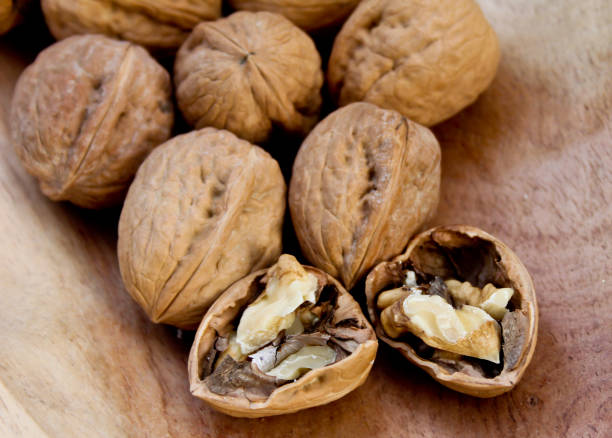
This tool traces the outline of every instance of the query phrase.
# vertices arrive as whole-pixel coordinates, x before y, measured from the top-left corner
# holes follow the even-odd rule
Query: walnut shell
[[[20,22],[25,10],[26,10],[31,2],[31,0],[0,0],[0,35],[1,35],[7,32],[13,27]]]
[[[118,256],[121,273],[127,290],[146,312],[152,321],[189,329],[195,328],[210,305],[228,286],[253,271],[269,266],[278,258],[281,250],[281,230],[285,207],[286,187],[278,164],[267,152],[225,131],[208,128],[175,137],[152,152],[139,169],[126,198],[119,224]]]
[[[341,23],[353,10],[359,2],[359,0],[230,0],[229,2],[235,9],[253,11],[268,11],[282,14],[298,26],[307,31],[312,31]]]
[[[258,417],[292,413],[303,409],[328,403],[342,397],[364,383],[373,364],[378,346],[375,333],[357,303],[345,289],[337,281],[327,274],[315,268],[304,266],[306,271],[317,276],[319,285],[319,301],[326,294],[336,301],[326,327],[332,332],[332,337],[337,336],[340,343],[350,350],[347,356],[331,365],[310,371],[296,380],[277,387],[266,397],[251,401],[248,388],[225,395],[221,395],[212,391],[206,378],[215,359],[216,340],[232,329],[231,325],[237,318],[243,309],[261,293],[267,280],[266,273],[270,270],[261,270],[250,275],[237,282],[221,295],[205,315],[197,331],[189,357],[188,366],[191,392],[221,412],[238,417]]]
[[[516,255],[504,244],[494,237],[475,227],[459,225],[433,228],[420,234],[413,239],[404,253],[390,261],[380,263],[368,275],[366,281],[366,293],[369,316],[380,339],[397,350],[411,362],[428,373],[441,384],[459,392],[483,398],[496,396],[511,390],[520,380],[531,360],[536,346],[538,325],[538,310],[534,287],[529,273]],[[503,339],[503,367],[496,376],[487,377],[478,362],[461,357],[461,360],[439,360],[425,357],[419,351],[422,346],[417,337],[411,340],[405,338],[393,339],[385,333],[376,304],[378,294],[401,283],[408,266],[425,275],[445,277],[452,276],[481,288],[488,282],[498,287],[513,287],[515,292],[509,305],[513,308],[502,321]]]
[[[404,249],[410,238],[435,212],[438,203],[440,182],[440,151],[439,144],[430,130],[407,119],[394,111],[382,109],[367,103],[354,103],[334,112],[317,125],[303,143],[294,163],[289,195],[289,204],[294,227],[303,252],[310,262],[337,278],[350,290],[361,277],[375,264],[398,254]]]
[[[68,200],[83,207],[100,208],[121,202],[137,168],[151,150],[170,136],[173,120],[170,77],[168,73],[141,47],[99,35],[74,36],[54,44],[41,52],[33,63],[22,74],[16,86],[12,104],[11,124],[15,148],[27,171],[38,179],[43,193],[53,200]]]
[[[323,82],[320,57],[311,39],[302,31],[281,15],[264,12],[237,12],[224,19],[199,24],[178,52],[175,64],[175,81],[178,105],[187,121],[197,128],[208,126],[229,130],[240,137],[256,143],[266,141],[274,124],[287,131],[306,134],[316,122],[321,104],[320,88]]]
[[[144,0],[78,0],[42,0],[42,8],[51,33],[59,40],[75,34],[99,33],[131,41],[144,46],[151,50],[164,52],[176,49],[186,39],[190,32],[200,21],[217,19],[221,14],[221,0]]]
[[[489,86],[495,75],[500,56],[497,37],[476,3],[472,0],[434,0],[425,2],[413,0],[363,0],[346,23],[335,40],[329,64],[328,80],[331,93],[341,106],[356,101],[366,101],[385,108],[393,109],[421,124],[430,126],[449,118],[471,103]]]

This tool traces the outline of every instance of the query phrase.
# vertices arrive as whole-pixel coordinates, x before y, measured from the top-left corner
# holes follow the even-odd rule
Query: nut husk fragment
[[[72,37],[54,44],[41,52],[33,63],[22,74],[16,86],[11,109],[11,123],[15,149],[27,171],[38,179],[43,193],[53,200],[68,200],[80,206],[91,208],[101,208],[121,202],[138,167],[152,149],[169,138],[173,122],[170,79],[168,73],[142,47],[98,35],[85,35]]]
[[[99,33],[118,38],[131,41],[144,46],[151,50],[165,52],[174,50],[185,40],[193,27],[203,20],[213,20],[221,16],[221,0],[111,0],[42,0],[42,8],[51,33],[59,40],[75,34]]]
[[[197,128],[208,126],[229,130],[240,137],[255,143],[263,142],[268,138],[274,127],[304,136],[317,121],[321,102],[320,90],[323,80],[320,57],[310,37],[283,16],[266,12],[237,12],[224,19],[199,24],[179,50],[175,63],[175,81],[178,106],[189,123]]]
[[[260,148],[238,138],[229,132],[208,128],[173,138],[155,150],[141,166],[127,196],[120,218],[118,249],[119,263],[126,288],[153,321],[190,329],[195,328],[210,305],[228,286],[251,272],[270,265],[278,258],[281,250],[281,232],[284,213],[286,188],[278,163]]]
[[[331,402],[345,395],[362,384],[368,375],[374,360],[377,348],[377,341],[374,332],[351,295],[331,276],[315,268],[304,266],[307,272],[315,275],[318,281],[317,302],[314,306],[319,309],[321,319],[310,332],[291,336],[281,333],[277,339],[258,352],[257,364],[263,367],[276,356],[286,357],[298,350],[304,345],[330,345],[337,350],[337,359],[333,364],[312,370],[294,381],[281,381],[262,373],[247,360],[237,364],[226,355],[214,369],[220,351],[227,349],[226,338],[245,308],[256,299],[265,288],[274,267],[254,273],[235,283],[217,299],[206,314],[199,327],[190,353],[188,365],[191,392],[221,412],[238,417],[258,417],[290,413]]]
[[[378,264],[368,275],[366,281],[366,293],[369,316],[374,325],[379,338],[397,350],[412,363],[424,370],[440,383],[457,391],[479,397],[493,397],[511,390],[520,380],[531,360],[537,340],[538,312],[533,283],[525,267],[514,253],[504,244],[494,237],[477,228],[461,225],[434,228],[417,235],[410,243],[405,252],[390,261]],[[509,310],[501,321],[503,361],[500,366],[428,347],[419,338],[410,335],[394,339],[385,332],[376,303],[380,293],[398,286],[403,282],[406,270],[414,270],[422,281],[431,281],[434,277],[451,278],[469,282],[480,289],[489,282],[498,287],[510,287],[515,290],[508,306]]]
[[[289,204],[294,227],[303,252],[310,262],[337,278],[349,289],[375,264],[398,254],[404,249],[410,238],[435,212],[439,197],[440,175],[440,149],[437,141],[429,129],[412,122],[394,111],[381,109],[367,103],[354,103],[334,112],[317,125],[302,144],[294,163],[289,195]]]
[[[495,75],[500,56],[497,37],[477,4],[472,0],[363,0],[344,25],[334,43],[327,76],[331,93],[341,106],[356,101],[364,101],[395,110],[418,123],[429,127],[450,117],[474,101],[489,85]]]
[[[239,10],[260,11],[266,11],[280,13],[286,17],[299,27],[307,31],[311,31],[339,24],[349,15],[359,2],[359,0],[230,0],[230,4],[235,8]]]

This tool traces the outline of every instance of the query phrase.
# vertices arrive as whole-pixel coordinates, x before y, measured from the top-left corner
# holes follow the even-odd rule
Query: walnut
[[[131,41],[144,46],[151,50],[164,52],[173,51],[188,37],[190,30],[203,20],[212,20],[221,16],[221,0],[151,0],[145,1],[123,0],[42,0],[42,8],[51,33],[58,39],[77,34],[99,33]]]
[[[328,80],[331,92],[341,106],[356,101],[364,101],[395,110],[423,125],[430,126],[447,119],[474,101],[480,93],[486,89],[495,75],[500,56],[497,37],[474,0],[434,0],[425,2],[413,0],[364,0],[346,22],[335,41],[329,63]]]
[[[102,36],[89,35],[72,37],[52,45],[40,53],[33,64],[24,71],[17,84],[12,104],[11,122],[15,148],[27,171],[38,178],[42,192],[53,200],[68,200],[83,207],[100,208],[121,202],[137,168],[151,150],[169,138],[173,121],[170,78],[167,72],[141,47]]]
[[[118,251],[120,270],[127,290],[153,321],[188,329],[196,327],[207,309],[228,286],[253,271],[269,266],[278,258],[281,250],[281,231],[285,208],[286,187],[278,164],[268,153],[226,131],[207,128],[175,137],[153,151],[140,168],[129,191],[120,217]]]
[[[230,130],[240,137],[258,143],[267,140],[274,124],[287,131],[306,134],[317,120],[321,102],[320,90],[323,80],[320,57],[311,39],[302,31],[281,15],[264,12],[238,12],[224,19],[199,24],[180,49],[175,64],[175,82],[177,93],[177,102],[187,121],[197,128],[208,126]]]
[[[317,125],[302,144],[295,161],[290,185],[289,202],[293,224],[303,252],[310,262],[342,281],[349,291],[372,266],[401,252],[413,234],[434,214],[439,198],[440,174],[440,148],[434,136],[428,129],[408,120],[395,111],[381,109],[367,103],[354,103],[334,112]]]
[[[31,0],[0,0],[0,35],[1,35],[7,32],[21,21],[22,17],[32,2]]]
[[[273,267],[254,273],[235,283],[219,297],[206,314],[199,327],[190,353],[188,365],[191,392],[221,412],[238,417],[256,417],[284,414],[327,403],[342,397],[364,382],[372,366],[377,350],[376,336],[357,303],[340,284],[330,276],[315,268],[300,265],[292,255],[282,255]]]
[[[239,10],[260,11],[266,11],[280,13],[286,17],[299,27],[307,31],[312,31],[339,24],[349,15],[359,2],[359,0],[230,0],[230,4],[235,8]]]
[[[379,263],[366,277],[366,293],[368,310],[379,338],[399,351],[411,362],[428,372],[435,380],[452,389],[478,397],[493,397],[511,390],[519,381],[531,360],[537,340],[538,316],[537,303],[533,283],[526,269],[515,254],[499,240],[477,228],[465,226],[450,226],[434,228],[416,236],[410,243],[405,253],[388,262]],[[412,273],[417,282],[408,285],[404,279]]]

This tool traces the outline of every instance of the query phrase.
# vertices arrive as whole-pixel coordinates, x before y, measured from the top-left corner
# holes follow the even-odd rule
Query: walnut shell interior
[[[508,391],[519,381],[530,361],[536,344],[538,315],[536,297],[532,281],[526,269],[515,254],[504,244],[492,236],[477,228],[465,226],[451,226],[434,228],[418,235],[410,243],[405,253],[388,262],[377,265],[369,274],[366,281],[366,292],[369,314],[379,338],[397,350],[410,361],[426,371],[435,379],[444,385],[461,392],[480,397],[492,397]],[[462,356],[450,355],[427,346],[421,339],[409,333],[396,338],[389,336],[381,323],[380,312],[376,304],[378,294],[403,284],[407,269],[416,271],[418,285],[452,278],[468,282],[480,288],[491,282],[496,287],[512,287],[515,292],[508,304],[508,312],[502,321],[502,359],[499,365],[486,361]]]
[[[295,380],[281,380],[261,373],[253,365],[250,357],[238,362],[225,358],[221,364],[215,362],[228,347],[228,338],[237,325],[244,310],[261,294],[270,278],[269,274],[274,267],[252,274],[231,286],[214,304],[206,314],[197,332],[189,359],[189,373],[192,393],[222,412],[235,416],[246,417],[256,417],[289,413],[330,402],[343,396],[363,383],[373,363],[377,348],[376,336],[356,302],[336,280],[317,269],[305,266],[305,271],[317,277],[316,303],[305,303],[299,308],[314,312],[320,317],[315,323],[305,326],[303,333],[292,335],[283,330],[274,340],[257,351],[272,350],[270,357],[286,356],[288,351],[295,351],[304,345],[327,345],[337,353],[332,364],[309,371]]]

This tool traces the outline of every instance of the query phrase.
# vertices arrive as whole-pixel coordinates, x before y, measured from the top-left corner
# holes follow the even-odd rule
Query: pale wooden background
[[[603,437],[612,435],[612,4],[609,0],[481,0],[481,6],[499,34],[503,54],[499,72],[492,86],[474,105],[434,130],[443,147],[443,196],[436,224],[465,223],[485,228],[513,247],[533,275],[540,305],[540,335],[534,359],[522,382],[509,394],[490,400],[471,399],[442,387],[383,345],[367,384],[336,403],[291,415],[257,420],[239,420],[217,413],[189,395],[185,366],[190,339],[179,340],[172,329],[150,324],[124,291],[119,276],[115,251],[118,211],[91,212],[46,200],[15,158],[8,138],[7,115],[14,82],[23,68],[49,40],[32,38],[26,29],[0,39],[0,379],[0,436],[99,437],[288,437],[430,436],[453,437],[462,435]]]

